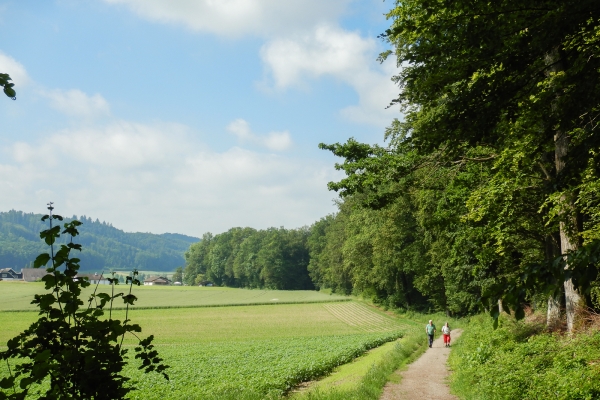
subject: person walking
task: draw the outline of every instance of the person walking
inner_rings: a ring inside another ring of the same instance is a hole
[[[450,333],[451,331],[448,322],[446,322],[442,329],[443,336],[445,347],[450,347]]]
[[[429,348],[432,348],[432,346],[434,339],[434,335],[436,331],[436,328],[431,319],[429,322],[426,326],[425,329],[428,336],[429,342]]]

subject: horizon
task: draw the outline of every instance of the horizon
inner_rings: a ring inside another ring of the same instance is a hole
[[[5,133],[0,140],[0,180],[4,194],[0,200],[0,209],[21,209],[32,213],[51,198],[64,214],[92,215],[122,227],[124,231],[175,232],[196,237],[205,232],[223,232],[236,225],[259,229],[281,226],[303,227],[335,211],[337,194],[327,189],[327,182],[338,180],[344,175],[333,167],[339,160],[329,152],[318,149],[318,143],[344,142],[352,137],[362,142],[383,144],[384,129],[401,114],[397,108],[386,108],[400,90],[390,79],[400,71],[393,60],[381,64],[375,59],[390,46],[376,37],[390,26],[384,15],[393,5],[374,0],[290,1],[278,4],[264,0],[248,0],[243,19],[237,6],[218,7],[209,2],[159,0],[143,6],[136,0],[95,0],[83,3],[58,1],[35,4],[11,0],[0,7],[0,31],[12,39],[0,46],[0,72],[10,73],[18,99],[2,99],[0,113]]]

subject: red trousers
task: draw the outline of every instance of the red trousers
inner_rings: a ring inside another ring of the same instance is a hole
[[[450,335],[448,334],[443,334],[444,343],[446,344],[450,344]]]

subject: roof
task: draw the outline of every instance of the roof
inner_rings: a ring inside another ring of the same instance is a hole
[[[46,270],[45,268],[23,268],[22,271],[23,276],[23,280],[31,282],[42,279],[45,275],[49,274]]]
[[[167,278],[163,277],[152,276],[145,279],[144,282],[163,282],[167,283],[170,282]]]
[[[100,274],[95,273],[93,274],[80,274],[78,273],[75,278],[82,278],[87,277],[90,281],[95,280],[105,280],[109,278]]]

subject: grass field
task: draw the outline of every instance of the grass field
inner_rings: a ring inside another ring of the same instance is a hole
[[[326,302],[325,301],[348,299],[344,296],[332,295],[314,291],[289,291],[267,290],[255,290],[215,287],[169,286],[141,286],[133,288],[134,293],[138,298],[137,307],[153,308],[160,307],[194,307],[224,305],[268,303]],[[30,304],[34,294],[43,292],[45,284],[38,282],[1,281],[0,286],[0,311],[27,310],[35,310],[34,306]],[[93,291],[95,287],[91,286],[84,290],[82,298],[87,298]],[[128,290],[126,286],[121,284],[115,287],[116,292]],[[98,291],[109,291],[110,287],[106,285],[98,285]],[[114,303],[118,307],[122,307],[122,303]]]
[[[147,306],[147,302],[157,306],[193,305],[197,308],[176,308],[134,309],[129,316],[143,327],[143,336],[153,334],[158,349],[169,365],[171,381],[167,382],[155,375],[143,375],[136,370],[134,361],[127,369],[127,374],[136,380],[140,390],[130,397],[137,399],[252,398],[278,397],[301,382],[325,375],[339,365],[347,363],[367,350],[398,338],[407,326],[369,306],[355,301],[307,303],[335,299],[336,297],[316,292],[297,292],[185,287],[140,287],[135,290],[140,306]],[[0,303],[6,309],[22,309],[27,297],[18,290],[24,290],[31,295],[42,290],[42,285],[1,282],[0,287]],[[0,312],[0,344],[17,334],[38,317],[36,312]],[[256,305],[228,307],[199,307],[205,305],[247,303],[252,302],[298,302],[298,304]],[[20,294],[21,301],[11,300],[9,292]],[[122,319],[124,311],[115,311],[113,317]],[[0,366],[0,377],[7,373],[6,366]]]

